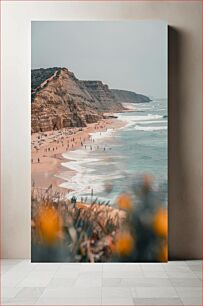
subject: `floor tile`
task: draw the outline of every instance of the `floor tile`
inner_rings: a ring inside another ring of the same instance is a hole
[[[38,298],[37,297],[21,298],[15,298],[17,297],[10,299],[3,304],[4,305],[12,305],[12,306],[16,305],[14,306],[19,305],[24,305],[28,306],[33,305],[37,302]]]
[[[21,272],[21,273],[9,275],[8,276],[6,272],[4,276],[3,274],[1,278],[1,283],[2,283],[4,287],[16,287],[27,275],[27,273]]]
[[[144,264],[141,264],[141,267],[143,271],[148,272],[164,272],[164,266],[160,263],[148,263]]]
[[[4,299],[8,298],[12,298],[16,296],[19,292],[21,289],[22,288],[10,287],[2,287],[1,290],[1,297]]]
[[[130,288],[118,287],[103,287],[102,290],[102,299],[105,298],[127,298],[131,297],[131,292]]]
[[[165,267],[166,266],[186,266],[187,265],[186,261],[182,261],[176,260],[178,261],[168,261],[167,263],[163,263],[161,264]]]
[[[198,265],[193,265],[189,266],[189,268],[191,271],[198,272],[202,272],[202,265],[200,264],[196,264]]]
[[[92,278],[88,279],[89,278],[81,278],[79,277],[75,282],[75,286],[82,287],[93,287],[91,288],[97,287],[101,287],[102,285],[102,278],[94,278],[96,279]]]
[[[18,273],[23,271],[25,273],[29,273],[34,270],[34,266],[30,263],[27,261],[22,261],[17,264],[13,266],[12,270],[7,273],[11,273],[13,274]]]
[[[57,270],[57,271],[54,276],[58,278],[67,278],[74,279],[78,278],[78,277],[80,273],[80,271],[75,271],[61,270]]]
[[[139,272],[141,273],[142,271],[141,265],[139,264],[133,263],[135,264],[122,263],[124,264],[121,263],[117,264],[104,264],[103,267],[103,272],[110,272],[115,273],[119,271],[120,272],[140,273]]]
[[[1,279],[3,286],[12,287],[17,286],[19,283],[20,282],[31,273],[33,268],[29,266],[22,266],[20,262],[17,266],[15,266],[11,269],[2,275]]]
[[[103,264],[95,263],[96,264],[83,263],[82,265],[81,263],[80,272],[88,272],[93,271],[98,272],[102,272],[103,266]]]
[[[152,306],[161,305],[171,305],[169,306],[175,305],[173,306],[179,305],[183,305],[183,302],[178,298],[134,298],[134,305],[148,305]]]
[[[186,297],[182,297],[181,299],[183,303],[183,305],[191,305],[189,306],[203,305],[203,302],[201,297],[192,297],[190,298]]]
[[[115,305],[116,306],[125,306],[125,305],[127,306],[134,305],[133,299],[130,297],[123,297],[125,298],[121,297],[117,298],[116,297],[114,298],[102,298],[102,305],[106,305],[111,306]]]
[[[190,266],[193,265],[202,265],[202,260],[186,260],[185,263]]]
[[[62,263],[60,264],[59,264],[58,268],[58,272],[70,273],[71,272],[80,272],[82,268],[82,265],[80,264],[72,264],[66,263],[68,264]]]
[[[160,288],[152,287],[138,287],[136,288],[135,289],[135,294],[133,294],[133,297],[148,298],[161,298],[163,297],[170,298],[168,297],[172,298],[179,297],[177,293],[173,287],[164,287]]]
[[[127,271],[125,270],[121,271],[117,270],[119,271],[104,271],[103,273],[103,277],[106,278],[138,278],[143,277],[144,273],[143,275],[144,272],[140,271],[135,272],[133,271]]]
[[[159,278],[148,278],[144,277],[142,278],[136,278],[122,279],[121,285],[132,287],[170,287],[171,285],[171,283],[169,279],[167,278],[163,279]]]
[[[48,283],[47,288],[55,288],[53,289],[60,288],[73,287],[75,285],[76,281],[76,279],[66,278],[57,278],[55,277]]]
[[[37,305],[51,305],[55,306],[62,305],[70,305],[72,306],[74,305],[83,306],[81,305],[88,306],[94,305],[95,306],[100,306],[101,304],[101,298],[95,298],[87,297],[83,298],[79,297],[71,298],[73,297],[59,298],[61,297],[55,298],[48,298],[42,297],[34,304]]]
[[[78,276],[79,278],[86,279],[91,279],[102,278],[102,272],[100,271],[86,271],[84,272],[80,272]]]
[[[122,287],[123,279],[121,278],[103,278],[102,281],[102,287]]]
[[[202,297],[202,287],[177,287],[175,288],[177,292],[180,297],[189,297],[187,298],[196,297]]]
[[[202,261],[176,261],[164,263],[106,264],[101,264],[43,263],[31,263],[30,260],[1,260],[2,268],[1,274],[3,301],[3,305],[99,305],[134,305],[154,305],[193,305],[202,305],[201,300],[202,291],[201,287],[202,283]]]
[[[74,286],[76,287],[61,288],[55,289],[45,289],[41,297],[54,298],[79,298],[77,297],[84,298],[89,297],[96,298],[100,298],[101,296],[101,288],[96,288],[96,286],[93,290],[91,287],[78,287]]]
[[[35,298],[35,297],[39,298],[42,294],[44,290],[44,288],[42,287],[25,287],[20,290],[16,296],[16,298]]]
[[[167,272],[183,272],[190,273],[191,271],[190,267],[186,265],[166,265],[163,269]]]
[[[173,287],[200,287],[202,283],[200,279],[196,278],[170,278],[170,281]]]
[[[143,274],[144,277],[149,278],[168,278],[168,274],[164,271],[157,271],[151,272],[153,271],[144,271]]]
[[[31,266],[32,264],[34,269],[33,270],[33,271],[38,272],[42,272],[44,271],[53,272],[57,271],[60,267],[60,265],[55,263],[40,263],[36,264],[35,262],[34,266],[32,263]]]
[[[186,279],[191,278],[197,278],[197,276],[191,271],[192,272],[187,272],[173,271],[174,272],[170,271],[170,273],[168,270],[167,274],[169,278],[188,278]]]
[[[20,287],[46,287],[49,283],[52,278],[53,278],[54,272],[49,272],[45,271],[42,273],[43,272],[38,272],[34,271],[36,272],[32,272],[17,285]]]
[[[194,274],[197,278],[202,279],[202,272],[199,272],[193,271]]]

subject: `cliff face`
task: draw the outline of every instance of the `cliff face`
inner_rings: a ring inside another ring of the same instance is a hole
[[[31,120],[32,124],[32,133],[41,132],[68,127],[81,127],[85,126],[89,123],[93,123],[103,118],[103,112],[120,112],[124,110],[124,108],[121,103],[126,102],[131,102],[136,103],[143,102],[147,102],[151,101],[148,97],[127,91],[119,90],[110,90],[108,86],[99,81],[81,81],[76,78],[72,72],[65,68],[54,67],[54,68],[32,70],[31,93],[32,102],[31,107],[32,116]]]
[[[119,101],[118,102],[110,89],[109,89],[108,85],[104,84],[100,81],[81,81],[81,83],[86,89],[95,101],[95,105],[99,112],[118,112],[123,110],[124,109],[122,105]]]
[[[36,88],[32,87],[32,102],[31,106],[32,118],[32,133],[37,132],[58,129],[65,127],[82,127],[89,123],[97,122],[102,116],[97,110],[93,99],[88,92],[81,86],[80,81],[75,78],[74,74],[64,68],[53,71],[54,72],[49,78],[38,84]]]
[[[123,103],[141,103],[150,102],[151,100],[147,96],[135,93],[135,92],[123,90],[113,89],[111,89],[111,91],[115,97],[118,102]]]

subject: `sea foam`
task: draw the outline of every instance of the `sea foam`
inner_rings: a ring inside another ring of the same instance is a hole
[[[141,131],[156,131],[167,130],[167,126],[143,126],[137,125],[133,128],[136,130]]]

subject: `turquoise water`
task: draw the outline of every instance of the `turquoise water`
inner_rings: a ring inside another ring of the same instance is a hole
[[[74,192],[70,193],[69,196],[76,195],[77,197],[84,196],[89,196],[92,190],[96,197],[114,200],[118,193],[127,190],[136,175],[146,173],[152,174],[155,178],[157,183],[161,183],[167,180],[168,165],[167,146],[167,100],[163,99],[161,100],[155,100],[149,103],[133,104],[136,110],[132,112],[117,114],[118,118],[123,121],[124,125],[122,128],[112,130],[110,129],[105,132],[92,134],[92,143],[85,148],[63,154],[65,158],[71,159],[71,162],[64,163],[63,165],[69,168],[76,170],[76,175],[61,185],[61,186],[74,189]]]

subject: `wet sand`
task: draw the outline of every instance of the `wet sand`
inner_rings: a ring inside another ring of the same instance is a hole
[[[103,119],[96,123],[90,124],[86,127],[80,128],[66,128],[59,130],[55,131],[43,132],[32,134],[32,183],[35,187],[43,189],[47,189],[51,184],[53,189],[62,192],[66,192],[70,191],[66,188],[59,187],[64,181],[56,176],[59,175],[63,172],[65,172],[66,176],[72,176],[75,172],[66,168],[60,164],[68,161],[62,157],[63,152],[71,151],[75,149],[83,146],[83,147],[91,143],[90,133],[99,132],[105,131],[110,128],[114,128],[115,129],[123,126],[125,122],[115,119]]]

